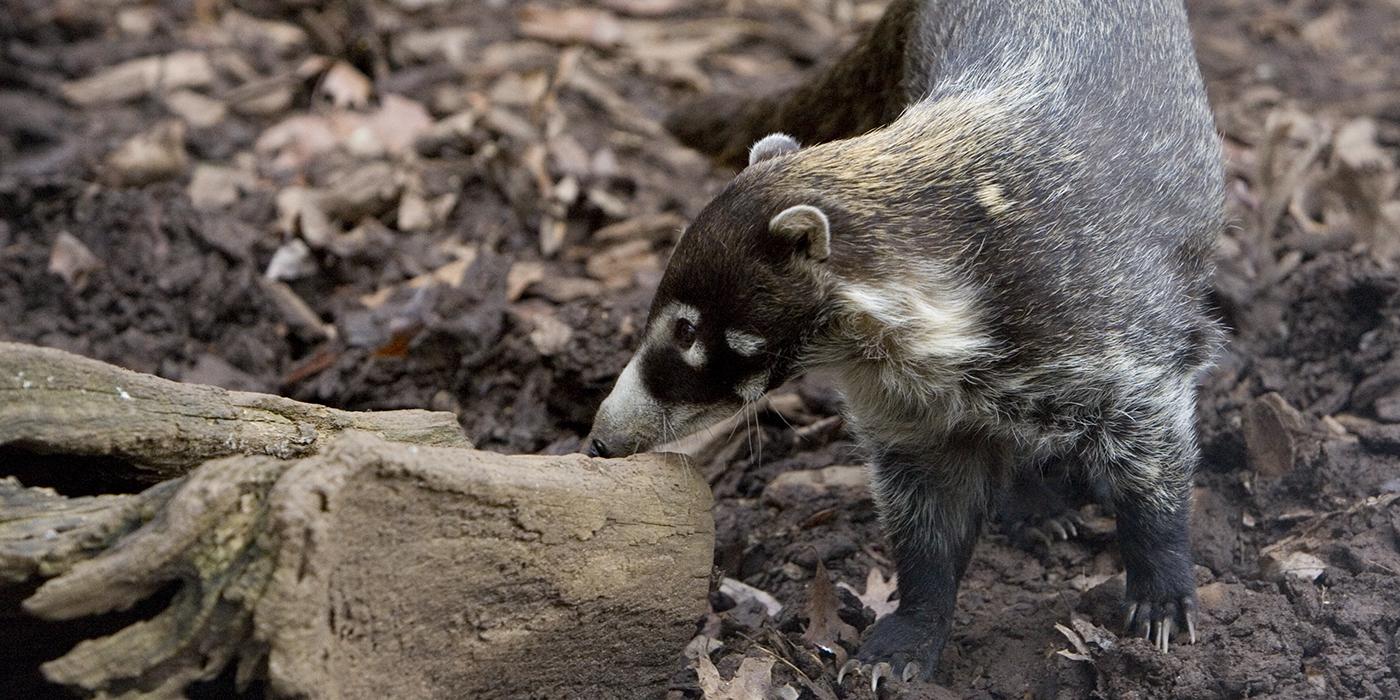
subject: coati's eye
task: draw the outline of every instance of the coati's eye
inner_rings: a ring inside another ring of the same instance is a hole
[[[673,338],[678,347],[684,348],[688,348],[692,346],[696,339],[697,333],[695,326],[690,320],[682,317],[676,319],[673,330]]]

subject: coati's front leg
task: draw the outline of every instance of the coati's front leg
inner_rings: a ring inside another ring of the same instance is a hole
[[[773,132],[786,132],[805,146],[863,134],[892,122],[911,100],[906,51],[927,0],[894,0],[876,25],[846,54],[795,87],[771,95],[755,97],[722,92],[698,98],[674,111],[668,118],[665,127],[685,145],[708,154],[722,163],[739,169],[745,165],[750,144]]]
[[[1116,514],[1118,542],[1126,571],[1126,587],[1122,621],[1127,632],[1143,636],[1166,653],[1174,631],[1185,631],[1191,644],[1195,642],[1196,592],[1189,534],[1191,476],[1198,457],[1191,413],[1195,402],[1178,400],[1180,393],[1168,396],[1135,398],[1114,410],[1087,456],[1086,468],[1107,478]]]
[[[1002,469],[1001,452],[974,438],[946,440],[936,450],[917,457],[885,453],[875,457],[872,485],[885,534],[897,564],[899,608],[869,629],[856,658],[861,663],[874,666],[873,687],[883,672],[906,680],[916,676],[931,677],[949,637],[959,583],[971,556],[986,507],[992,478]]]

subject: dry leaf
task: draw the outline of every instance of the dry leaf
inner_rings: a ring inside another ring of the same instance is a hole
[[[715,666],[707,656],[699,656],[694,665],[705,700],[762,700],[767,697],[772,687],[771,671],[775,662],[773,658],[760,659],[751,657],[743,659],[732,679],[724,680]]]
[[[683,656],[693,662],[702,657],[707,657],[711,654],[724,646],[723,642],[713,637],[703,634],[696,636],[688,643],[683,652]]]
[[[856,642],[859,638],[858,631],[839,617],[840,602],[823,562],[819,560],[809,588],[809,598],[806,612],[809,620],[808,624],[803,634],[803,640],[833,655],[838,666],[845,663],[847,654],[840,642]]]
[[[339,143],[339,139],[330,120],[321,116],[301,114],[289,117],[264,131],[255,142],[255,149],[258,153],[273,155],[273,166],[279,170],[302,170],[309,160],[315,156],[336,148]]]
[[[88,275],[101,267],[101,262],[82,241],[65,231],[59,233],[54,242],[48,265],[48,271],[59,276],[75,291],[80,291],[86,286]]]
[[[600,0],[600,4],[607,8],[623,14],[639,17],[659,17],[674,13],[688,6],[688,0]]]
[[[185,149],[185,124],[177,120],[169,120],[158,124],[147,131],[130,138],[109,155],[105,161],[105,177],[114,184],[121,186],[138,186],[176,177],[184,172],[188,159]]]
[[[62,89],[64,97],[75,104],[81,106],[129,100],[153,91],[172,91],[180,88],[205,86],[212,82],[216,74],[204,53],[197,51],[180,51],[160,56],[152,56],[131,60],[101,71],[86,78],[63,84]]]
[[[224,103],[189,90],[180,90],[165,97],[165,107],[192,127],[205,128],[217,125],[226,117],[228,109]]]
[[[299,238],[295,238],[282,245],[273,255],[263,275],[270,280],[294,280],[310,276],[317,271],[317,266],[306,243]]]
[[[838,583],[837,585],[855,594],[865,606],[874,612],[878,620],[895,611],[900,603],[896,600],[890,600],[891,596],[897,591],[897,574],[893,574],[886,579],[879,567],[873,567],[869,570],[864,593],[859,592],[852,586],[844,582]]]
[[[593,241],[623,241],[636,239],[659,240],[668,240],[677,236],[685,224],[685,219],[674,213],[643,214],[599,229],[592,234]]]
[[[513,264],[507,275],[507,300],[513,302],[519,300],[531,285],[544,279],[546,275],[546,268],[543,263],[536,261],[521,261]]]
[[[253,189],[254,178],[248,173],[231,168],[208,164],[200,164],[195,169],[186,191],[195,208],[206,210],[212,210],[224,208],[238,201],[241,192]]]
[[[624,38],[624,27],[612,13],[602,10],[583,8],[572,8],[556,9],[532,5],[521,10],[519,29],[522,36],[560,44],[583,43],[599,48],[610,48],[619,44]]]
[[[776,617],[781,611],[783,606],[776,598],[767,592],[732,578],[725,577],[721,580],[719,591],[741,605],[747,601],[756,601],[762,606],[770,617]]]
[[[368,105],[373,86],[370,79],[353,66],[343,61],[337,61],[323,76],[319,89],[336,107],[358,109]]]

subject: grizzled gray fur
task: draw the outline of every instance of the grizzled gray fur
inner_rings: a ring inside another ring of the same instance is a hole
[[[1194,638],[1194,585],[1187,530],[1191,476],[1197,457],[1193,418],[1195,382],[1221,336],[1206,307],[1213,243],[1223,224],[1221,155],[1180,0],[1083,1],[897,0],[860,44],[825,71],[783,94],[753,99],[714,96],[678,113],[669,125],[682,140],[731,163],[748,155],[747,165],[681,236],[657,293],[639,350],[600,409],[587,449],[602,456],[638,452],[717,420],[799,373],[824,370],[843,390],[850,422],[872,461],[874,491],[899,576],[900,608],[869,629],[858,656],[879,674],[930,675],[948,638],[957,587],[993,494],[1052,459],[1066,462],[1107,496],[1115,513],[1127,579],[1125,623],[1166,651],[1175,630]]]

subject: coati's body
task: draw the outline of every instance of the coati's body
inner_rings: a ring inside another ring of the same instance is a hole
[[[1127,621],[1165,649],[1174,625],[1190,624],[1194,588],[1186,525],[1191,472],[1197,457],[1193,424],[1195,375],[1207,362],[1219,332],[1204,308],[1214,240],[1222,225],[1221,159],[1180,0],[1079,1],[897,0],[862,43],[820,76],[784,95],[741,103],[712,99],[672,123],[680,138],[730,161],[763,134],[784,130],[809,147],[774,136],[755,146],[749,166],[704,210],[679,242],[658,291],[643,346],[598,415],[594,451],[618,453],[651,447],[669,430],[696,428],[804,370],[829,369],[844,391],[851,425],[869,452],[881,514],[899,570],[900,608],[871,629],[859,657],[932,670],[947,638],[957,586],[992,493],[1049,458],[1065,459],[1111,496],[1128,577]]]

